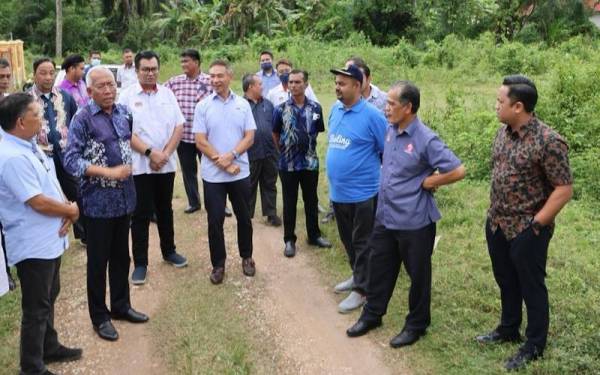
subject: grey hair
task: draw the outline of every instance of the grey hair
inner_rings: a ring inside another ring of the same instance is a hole
[[[404,104],[411,103],[411,110],[413,114],[417,113],[417,112],[420,107],[420,91],[416,85],[410,81],[400,80],[392,84],[390,90],[398,90],[398,98],[396,98],[399,102]]]
[[[111,70],[105,67],[101,66],[96,66],[94,67],[93,67],[89,70],[88,71],[86,75],[86,86],[89,87],[93,84],[92,72],[96,72],[104,71],[111,75],[113,82],[114,80],[114,76]]]

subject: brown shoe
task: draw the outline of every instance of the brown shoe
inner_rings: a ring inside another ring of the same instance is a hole
[[[224,278],[224,267],[214,267],[212,271],[210,276],[210,280],[212,284],[217,285],[217,284],[221,284]]]
[[[254,260],[250,257],[248,258],[243,259],[242,263],[242,267],[244,275],[251,277],[255,275],[256,269]]]

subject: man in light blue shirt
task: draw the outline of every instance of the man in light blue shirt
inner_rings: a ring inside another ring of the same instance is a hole
[[[347,313],[363,305],[366,300],[369,251],[368,239],[372,231],[380,177],[381,159],[387,122],[382,113],[361,96],[363,77],[361,70],[356,65],[350,65],[345,69],[335,69],[330,71],[335,75],[336,92],[338,99],[332,109],[329,119],[329,142],[327,154],[327,172],[330,190],[330,198],[332,202],[340,237],[347,252],[353,274],[351,278],[337,285],[334,291],[341,292],[352,290],[350,294],[338,307],[339,312]]]
[[[43,110],[33,97],[23,92],[9,96],[0,102],[0,123],[4,132],[0,147],[0,220],[3,224],[6,237],[8,264],[16,266],[22,289],[21,357],[20,362],[21,374],[43,374],[46,370],[45,363],[80,359],[82,353],[81,349],[69,349],[60,344],[54,326],[54,305],[60,289],[59,272],[62,254],[68,246],[68,233],[70,225],[79,218],[78,204],[67,201],[57,179],[53,162],[40,149],[34,139],[41,127]]]
[[[266,98],[270,90],[278,86],[281,82],[279,77],[273,66],[273,55],[271,51],[267,50],[263,50],[260,54],[260,70],[256,74],[261,78],[262,86],[262,97]]]
[[[251,195],[249,162],[247,151],[253,143],[256,124],[248,101],[232,92],[229,85],[234,74],[229,63],[223,60],[216,60],[210,64],[209,72],[213,93],[197,104],[194,115],[193,128],[195,135],[197,148],[204,154],[201,164],[201,172],[203,180],[205,206],[207,211],[208,223],[209,246],[213,268],[210,279],[213,284],[219,284],[223,281],[225,266],[226,254],[223,228],[226,199],[228,195],[237,220],[238,246],[242,262],[243,273],[247,276],[255,276],[255,264],[252,258],[252,225],[248,203]]]

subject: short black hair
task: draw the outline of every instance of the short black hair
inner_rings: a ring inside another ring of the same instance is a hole
[[[180,55],[180,57],[188,57],[200,63],[201,61],[201,56],[198,50],[189,48],[184,50],[183,50]]]
[[[37,70],[40,65],[46,62],[50,62],[56,70],[56,66],[53,60],[48,57],[40,57],[33,62],[33,73],[35,74]]]
[[[416,114],[420,106],[420,92],[417,86],[413,83],[405,80],[401,80],[394,83],[391,88],[394,89],[398,89],[398,101],[404,104],[411,103],[411,113]]]
[[[5,68],[10,67],[10,64],[8,60],[4,58],[0,58],[0,68]]]
[[[353,64],[362,70],[367,78],[371,77],[370,76],[370,69],[364,60],[360,57],[356,56],[352,56],[346,61],[352,61]]]
[[[250,85],[254,84],[256,80],[256,75],[251,73],[248,73],[244,75],[242,79],[242,86],[243,92],[245,92],[249,89]]]
[[[292,74],[301,74],[303,75],[303,79],[304,83],[307,83],[309,78],[308,72],[304,71],[306,70],[298,69],[294,69],[289,73],[290,77]]]
[[[155,52],[151,50],[145,50],[137,53],[134,59],[134,64],[137,71],[139,68],[140,62],[142,59],[147,60],[151,60],[152,58],[156,58],[159,67],[160,69],[160,59],[159,55]]]
[[[76,66],[81,63],[85,63],[85,59],[80,55],[76,54],[75,54],[68,56],[63,62],[61,68],[67,72],[69,68]]]
[[[95,54],[101,55],[101,52],[97,50],[90,50],[89,55],[90,57]]]
[[[132,49],[128,48],[124,48],[123,51],[123,55],[124,53],[128,53],[132,52],[131,53],[133,52]]]
[[[34,97],[27,93],[15,93],[8,96],[1,101],[0,102],[0,125],[4,131],[10,131],[15,128],[18,118],[22,117],[29,105],[34,102]]]
[[[269,50],[262,50],[259,55],[259,57],[265,54],[269,55],[271,58],[272,59],[274,58],[273,53]]]
[[[509,90],[507,95],[510,99],[512,105],[516,102],[522,102],[526,112],[531,113],[533,112],[537,103],[538,97],[537,89],[533,81],[527,77],[522,75],[511,75],[504,77],[502,85],[507,86]]]
[[[289,67],[293,68],[293,65],[291,61],[285,58],[282,58],[278,60],[276,64],[276,68],[277,70],[278,66],[283,64],[286,65],[291,66]]]

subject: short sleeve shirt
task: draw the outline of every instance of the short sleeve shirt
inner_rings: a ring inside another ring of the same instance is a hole
[[[405,130],[399,131],[397,127],[390,125],[387,129],[383,156],[382,173],[376,216],[376,222],[388,229],[397,230],[417,230],[439,220],[441,215],[437,207],[433,194],[422,187],[423,180],[437,170],[444,174],[459,167],[461,162],[436,134],[416,117]]]
[[[184,74],[173,77],[165,83],[165,87],[169,88],[174,93],[180,108],[185,118],[184,128],[183,132],[182,141],[188,143],[195,143],[194,135],[192,131],[194,114],[195,107],[199,102],[212,92],[212,87],[210,83],[210,75],[201,72],[197,77],[191,79]]]
[[[247,131],[256,130],[256,125],[250,105],[246,99],[231,92],[226,100],[215,93],[210,95],[197,104],[194,116],[193,132],[206,134],[207,140],[218,153],[221,154],[232,151],[244,137]],[[222,170],[209,158],[202,158],[201,165],[201,173],[203,180],[213,183],[220,183],[236,181],[248,177],[250,173],[248,153],[245,152],[232,162],[240,166],[240,174],[232,175]]]
[[[168,143],[178,125],[183,125],[185,120],[177,102],[176,98],[172,91],[161,85],[157,85],[156,91],[150,93],[144,92],[139,83],[129,87],[120,94],[118,103],[126,106],[133,117],[132,133],[139,137],[142,141],[150,147],[157,150],[163,150]],[[158,171],[153,171],[150,166],[150,158],[140,153],[134,151],[132,157],[132,163],[133,175],[176,172],[177,160],[174,152],[170,157],[166,165]]]
[[[492,179],[490,196],[491,202],[488,217],[491,221],[491,226],[493,231],[501,228],[507,239],[511,240],[529,226],[530,221],[543,206],[556,186],[573,184],[573,179],[569,163],[567,144],[559,134],[535,117],[516,133],[507,125],[502,126],[498,131],[493,144],[492,155]]]
[[[287,171],[289,172],[307,170],[319,170],[319,162],[317,152],[317,135],[325,130],[322,109],[319,104],[305,97],[305,102],[302,107],[298,107],[291,97],[287,101],[276,107],[273,113],[273,132],[280,135],[280,139],[279,144],[280,156],[278,163],[278,168],[282,171]]]
[[[55,259],[62,255],[64,251],[68,246],[68,237],[59,237],[62,218],[44,215],[34,210],[26,201],[40,194],[58,201],[64,202],[63,194],[56,176],[53,161],[44,154],[33,140],[29,141],[4,133],[0,142],[0,203],[0,221],[3,225],[5,236],[8,264],[12,266],[26,259]]]

